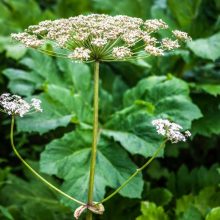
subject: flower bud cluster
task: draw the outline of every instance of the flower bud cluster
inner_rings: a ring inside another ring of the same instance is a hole
[[[16,95],[12,95],[8,93],[5,93],[0,96],[0,109],[4,112],[10,115],[17,115],[21,117],[22,117],[26,114],[32,111],[42,112],[41,103],[42,102],[38,99],[34,98],[31,99],[31,103],[29,103],[21,98],[20,96]]]
[[[180,47],[179,41],[182,42],[189,40],[191,38],[186,33],[177,30],[173,31],[173,37],[164,39],[156,38],[156,32],[164,29],[168,29],[168,25],[160,19],[151,19],[145,21],[139,18],[132,17],[121,15],[115,16],[111,16],[103,14],[91,14],[86,16],[82,15],[65,19],[58,19],[53,21],[49,20],[38,23],[40,24],[29,26],[24,33],[12,34],[12,37],[24,44],[28,47],[37,48],[41,51],[46,52],[42,44],[51,43],[53,47],[57,47],[63,51],[63,57],[74,60],[78,60],[87,62],[96,61],[116,61],[125,60],[133,58],[134,59],[145,56],[160,56],[164,55],[166,51],[172,50]]]
[[[185,142],[187,138],[191,136],[191,134],[189,131],[185,131],[183,134],[181,131],[183,129],[180,125],[169,121],[170,120],[164,119],[157,119],[152,121],[152,125],[156,127],[157,133],[165,137],[173,143],[177,143],[181,141]]]

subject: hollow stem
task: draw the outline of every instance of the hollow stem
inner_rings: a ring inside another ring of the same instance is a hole
[[[97,60],[94,65],[94,107],[93,126],[93,137],[91,154],[90,171],[89,183],[88,196],[88,204],[91,205],[92,205],[93,201],[94,181],[95,177],[95,168],[96,162],[97,148],[98,130],[98,111],[99,87],[99,63]],[[88,209],[87,213],[86,220],[92,220],[92,211],[91,213]]]
[[[45,179],[36,171],[24,160],[17,150],[14,144],[14,123],[15,119],[14,116],[12,116],[11,125],[10,139],[12,148],[15,154],[26,167],[38,178],[45,184],[51,188],[55,191],[69,199],[81,205],[85,205],[86,204],[70,196],[59,189]]]
[[[142,166],[135,171],[125,182],[112,193],[108,196],[99,202],[98,203],[98,204],[103,203],[109,200],[110,199],[126,186],[130,181],[144,169],[153,161],[155,157],[157,157],[159,153],[164,147],[167,140],[163,141],[162,143],[158,148],[150,159]]]

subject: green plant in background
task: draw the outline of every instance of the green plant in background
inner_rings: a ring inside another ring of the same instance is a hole
[[[93,14],[93,15],[73,17],[66,19],[40,22],[39,25],[30,26],[25,33],[13,34],[12,37],[30,47],[35,48],[42,52],[55,56],[87,62],[94,62],[94,78],[93,101],[93,127],[92,144],[89,176],[88,199],[86,204],[70,196],[57,188],[42,177],[23,159],[15,148],[13,139],[14,119],[14,115],[22,116],[28,112],[32,106],[37,110],[41,110],[39,99],[33,98],[31,105],[24,101],[18,96],[11,96],[8,94],[2,94],[1,101],[2,111],[12,115],[11,138],[11,142],[14,152],[27,167],[39,178],[46,184],[69,199],[70,199],[82,205],[76,209],[74,216],[77,220],[84,210],[88,208],[87,216],[87,220],[92,219],[92,213],[103,214],[104,210],[102,203],[107,201],[124,188],[134,178],[156,157],[164,146],[166,141],[161,143],[160,147],[151,155],[151,159],[146,162],[142,167],[136,170],[129,178],[122,181],[122,185],[117,188],[113,193],[98,203],[94,202],[94,193],[100,190],[95,188],[95,172],[96,160],[98,156],[97,151],[97,147],[99,136],[103,134],[115,138],[115,134],[111,130],[103,128],[99,125],[98,113],[99,93],[99,66],[100,62],[115,61],[124,61],[132,59],[140,58],[151,55],[156,56],[160,56],[164,55],[165,51],[174,49],[180,46],[178,41],[186,41],[190,39],[186,33],[177,30],[173,31],[173,35],[179,40],[174,40],[170,38],[165,38],[161,40],[157,40],[155,33],[163,29],[167,29],[168,25],[161,20],[156,19],[144,21],[141,19],[124,16],[112,16]],[[158,133],[166,137],[166,139],[174,143],[181,141],[186,141],[186,137],[190,136],[188,130],[184,135],[179,131],[183,128],[177,124],[169,122],[168,120],[159,119],[152,121],[152,125],[156,127]],[[116,133],[116,137],[120,140],[125,135]],[[124,137],[125,140],[135,135],[131,133]],[[153,104],[146,102],[146,105],[154,109]],[[77,144],[73,135],[73,145]],[[128,139],[126,149],[131,144]],[[49,43],[52,48],[46,49]],[[145,148],[144,141],[141,148]],[[77,196],[83,201],[85,198]],[[80,191],[85,187],[82,185]],[[82,134],[82,141],[85,137]],[[62,154],[57,156],[62,158]],[[136,126],[132,123],[131,126]],[[67,168],[70,165],[66,164]],[[69,146],[66,144],[65,148]]]
[[[138,187],[144,190],[138,193],[136,183],[129,187],[127,192],[120,192],[124,197],[117,195],[106,203],[103,216],[94,216],[95,219],[122,220],[134,220],[137,216],[141,216],[139,209],[140,199],[154,204],[158,207],[162,207],[169,219],[204,220],[211,210],[215,210],[220,204],[218,193],[219,175],[217,171],[219,158],[218,142],[219,128],[219,65],[218,40],[219,24],[218,20],[219,8],[218,1],[210,0],[192,1],[185,0],[181,2],[181,7],[177,1],[144,1],[128,0],[116,1],[112,0],[92,1],[82,0],[80,6],[75,0],[41,1],[26,0],[16,1],[9,0],[0,2],[1,13],[0,17],[1,27],[0,34],[5,36],[0,39],[1,62],[0,69],[4,70],[0,77],[1,91],[6,92],[6,85],[13,93],[28,97],[34,95],[43,100],[44,113],[25,116],[21,120],[17,118],[17,129],[15,136],[17,146],[24,158],[29,158],[34,161],[40,161],[40,171],[56,175],[59,179],[42,176],[73,197],[79,190],[72,191],[79,185],[85,182],[89,170],[88,157],[80,157],[78,169],[73,162],[68,168],[71,172],[64,172],[64,165],[68,158],[77,159],[68,151],[57,151],[59,146],[67,144],[71,145],[73,136],[78,140],[83,135],[88,137],[82,142],[77,142],[78,148],[71,148],[77,155],[81,155],[79,149],[90,150],[92,116],[91,99],[92,90],[91,86],[90,69],[85,64],[71,63],[65,60],[47,57],[12,44],[7,35],[13,31],[21,31],[29,25],[44,19],[51,19],[76,15],[83,12],[102,12],[110,14],[124,14],[144,18],[161,18],[165,21],[174,29],[181,29],[186,31],[195,39],[184,49],[178,49],[162,57],[154,58],[150,57],[133,61],[114,63],[109,62],[101,64],[100,89],[99,124],[103,128],[98,150],[98,158],[102,155],[114,166],[114,176],[122,174],[122,166],[113,162],[117,152],[121,161],[130,161],[123,167],[132,167],[130,174],[135,171],[134,163],[140,166],[144,163],[145,155],[154,153],[157,144],[154,140],[154,130],[149,125],[154,118],[166,117],[171,114],[170,118],[182,125],[185,129],[190,128],[191,124],[186,124],[187,120],[192,121],[192,141],[185,144],[171,145],[165,150],[165,158],[155,160],[143,173],[144,187]],[[1,143],[0,202],[2,206],[0,213],[0,219],[37,220],[48,219],[70,219],[72,210],[76,208],[69,200],[62,199],[63,203],[71,205],[71,210],[58,205],[58,194],[51,195],[20,166],[9,152],[7,133],[9,129],[7,117],[1,114]],[[94,181],[96,186],[101,189],[100,193],[112,194],[111,188],[117,188],[120,184],[109,181]],[[65,159],[61,162],[58,156],[56,161],[49,160],[52,152],[65,153]],[[142,147],[138,148],[136,136],[144,140],[143,145],[153,150],[146,153]],[[102,179],[102,173],[103,167],[97,159],[96,178]],[[43,151],[45,145],[49,145],[47,161],[43,164],[42,156],[39,160],[38,154],[46,155]],[[193,101],[200,108],[202,115],[189,105]],[[75,97],[74,103],[81,107],[76,109],[68,96]],[[70,175],[77,170],[79,182]],[[126,136],[133,144],[126,148]],[[77,134],[70,136],[71,131],[77,127]],[[139,199],[131,199],[132,193],[138,195]],[[83,126],[84,134],[79,129],[79,122]],[[146,130],[151,132],[152,138],[147,137]],[[164,31],[159,33],[164,37],[168,35]],[[28,8],[31,13],[22,14]],[[170,72],[175,75],[161,76]],[[58,138],[55,142],[49,143],[53,138]],[[150,205],[148,209],[155,210],[154,206]],[[66,138],[59,142],[64,133]],[[114,121],[108,123],[112,115]],[[107,158],[108,152],[114,156]],[[160,108],[164,110],[165,114],[160,113]],[[17,173],[16,182],[15,176],[10,173]],[[169,88],[173,88],[172,92],[168,93]],[[152,214],[152,218],[157,219],[156,215]],[[121,156],[129,153],[129,157]],[[46,163],[50,165],[46,171]],[[79,169],[86,165],[85,170]],[[190,198],[184,204],[185,198]],[[218,219],[217,213],[213,218]],[[84,80],[77,80],[83,76]],[[147,111],[148,117],[143,113]],[[34,162],[28,161],[32,166]],[[110,167],[104,172],[108,173]],[[49,46],[45,49],[51,50]],[[148,120],[147,124],[142,122]],[[149,88],[145,89],[146,84]]]

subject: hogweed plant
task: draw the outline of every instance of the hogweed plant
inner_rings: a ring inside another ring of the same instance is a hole
[[[72,61],[88,63],[94,63],[94,90],[93,105],[94,109],[93,118],[93,134],[88,191],[88,196],[86,204],[65,193],[54,186],[46,180],[38,173],[23,159],[15,148],[13,138],[14,120],[15,116],[23,116],[33,110],[41,111],[40,105],[40,101],[33,99],[30,104],[15,95],[3,94],[0,99],[1,111],[7,113],[12,116],[11,133],[11,142],[14,152],[25,165],[40,179],[59,193],[80,205],[74,212],[74,216],[77,220],[83,212],[87,209],[86,220],[92,220],[93,214],[102,214],[105,208],[102,204],[111,198],[123,188],[157,156],[168,140],[174,143],[181,141],[185,141],[190,135],[189,131],[182,133],[182,127],[166,119],[157,119],[152,121],[152,125],[156,127],[157,134],[164,136],[164,140],[149,160],[126,180],[125,182],[112,193],[101,201],[97,202],[93,200],[96,161],[97,153],[98,131],[99,87],[99,69],[100,63],[107,62],[129,61],[150,56],[163,56],[169,51],[179,48],[181,44],[191,39],[187,33],[177,30],[170,31],[168,25],[160,19],[143,20],[139,18],[119,15],[120,16],[112,16],[101,14],[92,14],[86,16],[82,15],[65,19],[49,20],[43,21],[36,25],[29,26],[23,33],[12,34],[12,38],[23,43],[26,47],[33,48],[47,55],[68,59]],[[169,37],[161,38],[159,32],[162,30],[169,30]]]

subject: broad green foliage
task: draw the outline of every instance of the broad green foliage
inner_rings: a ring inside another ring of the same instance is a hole
[[[169,204],[171,201],[173,197],[172,193],[167,189],[165,188],[154,188],[156,189],[151,189],[147,195],[147,198],[151,201],[153,201],[156,205],[160,206],[164,206]]]
[[[204,95],[197,98],[198,105],[199,105],[203,112],[204,117],[200,119],[195,121],[193,125],[193,131],[196,133],[206,136],[211,136],[212,134],[216,134],[216,135],[220,134],[220,101],[219,97],[217,98],[212,98],[214,97]]]
[[[201,90],[207,93],[216,97],[219,95],[220,95],[220,85],[216,84],[217,85],[209,84],[198,84],[197,86],[196,84],[196,89]]]
[[[198,56],[203,58],[205,59],[209,59],[214,61],[218,58],[220,57],[220,33],[218,33],[206,39],[200,39],[193,41],[188,44],[190,49]]]
[[[220,207],[216,207],[218,208],[213,208],[208,215],[207,214],[206,220],[215,220],[220,219]]]
[[[52,141],[46,148],[41,157],[41,170],[49,174],[54,174],[65,180],[63,188],[69,194],[86,203],[87,196],[89,173],[92,134],[90,130],[78,130],[73,132],[65,134],[65,136],[61,139]],[[124,182],[137,168],[130,160],[126,152],[117,145],[101,139],[98,147],[97,160],[95,182],[95,189],[94,198],[96,202],[102,199],[105,193],[105,187],[108,186],[115,188]],[[120,192],[124,196],[132,198],[140,198],[143,186],[143,182],[140,174],[133,182]]]
[[[26,66],[31,70],[26,71],[15,69],[5,69],[4,74],[12,80],[8,87],[15,93],[28,96],[32,94],[36,90],[45,91],[36,97],[42,99],[42,105],[44,110],[43,114],[31,115],[18,121],[18,130],[21,131],[45,133],[60,126],[67,126],[68,122],[80,123],[78,122],[91,123],[92,117],[92,111],[89,104],[92,95],[91,92],[91,77],[89,69],[85,64],[74,64],[64,60],[58,61],[57,66],[51,57],[40,54],[35,51],[31,51],[31,57],[22,59],[20,63]],[[79,79],[83,76],[83,80]]]
[[[203,217],[204,217],[209,213],[207,217],[212,214],[208,212],[210,212],[211,208],[218,206],[218,205],[220,201],[219,197],[220,193],[219,190],[211,187],[210,187],[202,189],[197,196],[190,195],[184,196],[176,201],[176,215],[180,217],[180,219],[193,219],[197,220],[204,219]],[[218,219],[217,217],[216,220]]]
[[[140,154],[146,157],[152,156],[161,143],[161,137],[159,137],[151,123],[154,118],[167,117],[176,122],[181,124],[185,129],[190,128],[192,120],[201,117],[199,109],[193,104],[189,98],[189,90],[187,84],[180,80],[173,77],[158,77],[154,76],[143,80],[135,87],[127,91],[124,96],[124,108],[114,113],[100,125],[100,133],[109,139],[100,144],[100,150],[97,157],[97,161],[95,195],[95,199],[99,200],[104,197],[106,185],[115,188],[124,182],[127,177],[135,171],[135,165],[129,159],[124,151],[115,143],[117,142],[129,152],[132,154]],[[92,111],[91,100],[92,88],[90,69],[84,64],[73,64],[64,60],[57,60],[57,65],[53,62],[51,58],[38,55],[34,52],[31,52],[32,58],[26,58],[21,61],[22,64],[27,66],[31,71],[26,72],[14,69],[5,69],[4,74],[9,77],[19,85],[19,80],[24,79],[25,74],[29,76],[26,85],[33,85],[32,90],[29,94],[33,93],[34,88],[42,91],[40,95],[36,96],[42,100],[43,113],[35,114],[17,120],[18,131],[23,131],[44,133],[62,126],[65,127],[70,123],[74,123],[78,126],[84,128],[91,128],[92,122]],[[86,199],[88,184],[91,142],[91,138],[83,142],[85,137],[89,131],[84,131],[78,130],[71,133],[67,133],[64,137],[48,144],[41,158],[41,170],[49,174],[54,174],[65,180],[63,187],[65,191],[81,200]],[[140,198],[143,187],[141,176],[136,181],[120,192],[123,196]],[[20,89],[17,93],[21,94],[23,91]],[[34,80],[37,76],[39,80]],[[122,162],[117,162],[116,158]],[[102,99],[99,104],[102,105]]]
[[[164,211],[162,207],[157,207],[154,203],[146,202],[142,202],[141,207],[141,211],[143,215],[136,218],[136,220],[168,220],[168,216],[167,215]]]
[[[41,20],[53,18],[55,16],[48,10],[42,11],[39,6],[38,2],[34,0],[5,0],[0,2],[0,27],[1,25],[0,34],[0,52],[6,51],[6,57],[11,58],[17,60],[24,56],[26,52],[26,48],[14,44],[9,36],[13,32],[20,31],[27,27],[28,25],[35,24]]]
[[[195,1],[187,0],[178,1],[172,0],[168,0],[168,4],[173,14],[177,20],[179,24],[182,28],[186,29],[192,25],[197,15],[198,15],[200,6],[202,2],[202,0],[193,0]]]
[[[119,14],[123,14],[131,16],[135,16],[139,13],[139,17],[146,18],[144,19],[149,18],[150,14],[150,6],[153,2],[153,0],[143,1],[145,0],[123,0],[119,1],[115,0],[93,0],[94,2],[94,8],[98,10],[100,10],[106,13],[110,13],[115,15]],[[129,6],[129,7],[126,6],[130,5]]]
[[[151,77],[150,78],[141,80],[136,87],[132,89],[125,94],[125,100],[124,98],[125,105],[130,105],[136,100],[142,100],[149,104],[153,105],[153,114],[157,117],[164,117],[168,116],[172,120],[182,125],[185,129],[190,127],[191,123],[190,122],[194,119],[198,118],[202,116],[199,109],[191,102],[188,96],[189,92],[188,86],[185,82],[174,77],[168,78],[170,77]]]
[[[13,220],[27,220],[31,219],[36,220],[45,220],[49,219],[53,220],[64,219],[69,216],[70,218],[71,214],[69,209],[63,205],[59,203],[57,196],[49,189],[36,179],[31,174],[27,174],[26,177],[28,180],[28,182],[11,174],[7,176],[7,181],[11,184],[7,184],[2,188],[0,201],[6,208],[0,207],[0,220],[1,218],[1,212],[6,219]],[[52,181],[52,178],[48,178]]]
[[[214,165],[209,169],[208,169],[204,167],[199,167],[194,169],[190,171],[189,170],[186,166],[187,165],[182,165],[178,170],[175,175],[173,172],[169,174],[167,180],[167,186],[170,191],[174,194],[178,196],[180,196],[186,194],[190,192],[198,193],[198,191],[205,187],[212,186],[217,186],[220,181],[220,176],[217,171],[218,166],[220,165]]]
[[[0,206],[0,211],[3,216],[7,219],[12,220],[14,220],[13,216],[11,215],[8,209],[2,206]]]
[[[124,148],[133,154],[141,154],[144,156],[151,156],[160,143],[161,138],[155,133],[155,129],[152,127],[151,122],[154,118],[167,117],[180,124],[185,128],[189,128],[192,120],[201,117],[201,114],[198,108],[192,103],[188,97],[188,93],[189,93],[187,84],[182,81],[175,78],[157,77],[150,77],[139,82],[137,86],[127,91],[124,97],[124,105],[127,107],[121,111],[115,113],[106,124],[107,129],[103,129],[102,132],[105,136],[112,137],[116,141],[120,142]]]

